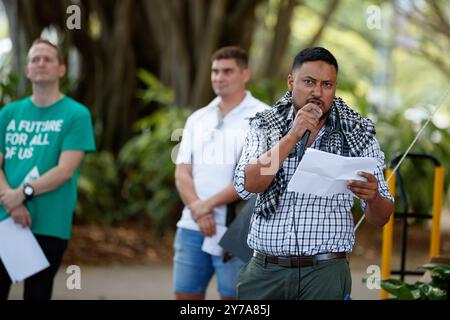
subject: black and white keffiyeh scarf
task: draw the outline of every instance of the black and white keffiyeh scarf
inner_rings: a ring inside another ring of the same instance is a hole
[[[370,119],[364,118],[359,114],[347,106],[345,102],[339,97],[334,96],[333,103],[330,112],[325,122],[325,131],[321,139],[320,150],[331,153],[351,157],[356,157],[361,156],[363,151],[369,144],[375,134],[375,129],[374,125]],[[261,131],[267,142],[267,150],[269,150],[288,132],[291,107],[293,102],[292,94],[289,90],[282,98],[277,101],[274,107],[267,111],[257,114],[251,121],[258,119]],[[268,189],[259,195],[255,207],[254,213],[267,219],[276,212],[281,195],[286,189],[287,185],[284,172],[283,167],[281,166]]]

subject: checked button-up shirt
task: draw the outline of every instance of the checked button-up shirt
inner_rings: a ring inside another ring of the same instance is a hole
[[[250,248],[265,254],[275,256],[305,256],[331,252],[351,252],[355,241],[353,216],[351,211],[354,202],[353,196],[348,194],[337,194],[327,197],[321,197],[310,194],[301,194],[294,192],[290,192],[286,190],[280,196],[277,212],[266,219],[254,214],[251,220],[251,224],[247,242]],[[264,136],[260,131],[258,119],[254,119],[251,124],[240,160],[235,170],[234,185],[237,192],[243,199],[249,199],[253,194],[244,190],[245,172],[246,165],[266,152],[267,146]],[[381,149],[375,137],[363,152],[362,157],[374,157],[380,161],[374,176],[378,179],[378,186],[380,195],[393,201],[392,197],[389,193],[383,172],[385,167],[384,160],[384,154]],[[283,162],[286,184],[290,181],[299,163],[296,156],[290,156]],[[310,148],[319,149],[321,139],[325,131],[322,127]],[[361,208],[365,209],[366,203],[361,200]],[[292,126],[292,117],[288,126]]]

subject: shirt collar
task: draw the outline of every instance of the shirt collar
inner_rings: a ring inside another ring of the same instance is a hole
[[[247,107],[251,105],[252,104],[248,103],[251,98],[252,98],[252,94],[248,91],[246,89],[245,94],[246,92],[244,99],[235,107],[230,111],[224,119],[233,114],[239,113]],[[219,105],[221,101],[221,97],[216,97],[211,103],[210,105],[220,114]]]

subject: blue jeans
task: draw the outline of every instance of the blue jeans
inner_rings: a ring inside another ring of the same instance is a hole
[[[216,273],[218,290],[221,297],[236,297],[236,287],[237,275],[241,267],[246,264],[236,256],[224,263],[221,256],[217,256],[211,255],[201,250],[204,237],[201,232],[182,228],[178,228],[176,234],[174,245],[175,249],[173,279],[173,288],[176,293],[184,293],[205,294],[209,283],[214,273]]]

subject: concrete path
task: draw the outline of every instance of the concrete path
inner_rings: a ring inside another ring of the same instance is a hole
[[[109,300],[113,299],[124,300],[170,300],[174,298],[171,286],[172,284],[172,269],[170,265],[150,265],[146,266],[123,266],[101,267],[81,267],[81,289],[68,290],[66,284],[71,274],[66,274],[66,267],[62,267],[58,273],[55,281],[53,299],[58,300]],[[374,289],[370,290],[362,282],[362,278],[369,276],[364,270],[352,270],[352,298],[355,300],[375,300],[379,298],[379,290]],[[23,283],[13,285],[10,295],[10,299],[22,299]],[[207,292],[207,298],[215,300],[219,298],[216,289],[216,281],[213,279]]]

